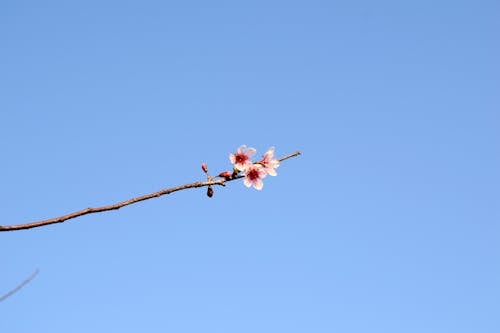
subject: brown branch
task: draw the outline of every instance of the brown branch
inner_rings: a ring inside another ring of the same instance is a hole
[[[201,182],[195,182],[162,190],[149,194],[144,195],[137,197],[111,205],[93,208],[90,207],[85,209],[58,217],[29,223],[6,226],[0,226],[0,232],[5,231],[13,231],[34,228],[62,222],[79,217],[84,215],[119,209],[126,206],[139,202],[169,194],[174,192],[191,188],[196,188],[210,186],[214,185],[225,186],[225,183],[231,181],[244,177],[243,175],[239,175],[230,179],[221,178],[221,179],[214,180],[209,176],[209,180]],[[280,162],[299,155],[302,154],[298,151],[296,152],[285,156],[279,159]]]
[[[36,269],[33,273],[16,287],[7,293],[2,296],[0,296],[0,302],[4,301],[4,300],[12,295],[21,289],[33,279],[38,273],[38,269]]]

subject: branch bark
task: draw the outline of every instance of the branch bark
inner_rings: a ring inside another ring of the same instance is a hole
[[[61,223],[66,221],[72,219],[85,215],[107,211],[116,210],[126,206],[134,204],[143,201],[169,194],[174,192],[191,188],[196,188],[216,185],[221,186],[225,186],[225,183],[245,177],[242,175],[237,175],[237,176],[227,180],[223,178],[214,180],[211,176],[207,181],[200,181],[165,189],[152,193],[129,199],[115,204],[99,207],[92,208],[92,207],[87,208],[61,216],[49,219],[33,222],[15,225],[10,225],[6,226],[0,225],[0,232],[9,231],[14,231],[35,228],[57,223]],[[298,150],[297,152],[287,155],[279,159],[280,162],[290,158],[295,157],[301,154]]]

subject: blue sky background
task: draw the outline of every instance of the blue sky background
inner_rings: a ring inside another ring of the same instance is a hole
[[[304,155],[282,163],[277,177],[267,177],[262,192],[244,187],[241,181],[233,182],[208,199],[203,188],[180,192],[112,212],[96,214],[44,228],[0,234],[0,294],[9,291],[38,267],[41,272],[29,285],[0,304],[2,332],[438,332],[498,332],[500,325],[500,148],[500,50],[498,39],[500,6],[497,1],[85,1],[7,1],[0,2],[0,115],[2,224],[14,224],[54,217],[87,207],[109,204],[168,187],[205,179],[199,165],[204,161],[214,173],[230,168],[228,155],[243,143],[256,148],[259,156],[273,144],[279,157],[300,149]]]

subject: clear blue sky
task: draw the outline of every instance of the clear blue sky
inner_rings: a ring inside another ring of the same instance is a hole
[[[1,224],[15,224],[53,217],[91,206],[106,205],[171,186],[205,179],[199,165],[204,161],[214,173],[231,167],[227,156],[242,143],[257,148],[259,156],[273,144],[279,157],[300,149],[304,155],[284,162],[275,177],[267,177],[262,192],[245,188],[241,181],[232,182],[208,200],[203,189],[188,190],[111,212],[86,216],[66,223],[37,229],[0,234],[0,294],[9,291],[38,267],[41,273],[22,290],[0,304],[0,332],[250,332],[427,332],[498,332],[500,328],[500,45],[498,41],[500,6],[498,1],[4,1],[0,3],[0,60]]]

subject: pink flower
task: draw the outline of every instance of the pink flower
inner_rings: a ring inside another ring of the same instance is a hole
[[[247,148],[246,145],[242,145],[236,150],[238,151],[234,154],[230,154],[229,158],[231,162],[237,170],[244,171],[251,165],[252,165],[251,158],[256,152],[257,151],[253,148]]]
[[[267,173],[268,174],[272,176],[276,176],[278,174],[277,173],[275,169],[279,167],[280,163],[275,157],[274,159],[274,153],[275,147],[270,147],[266,153],[264,155],[261,161],[257,162],[262,165],[264,169]]]
[[[246,169],[244,181],[245,186],[249,187],[253,186],[255,189],[260,190],[263,188],[263,184],[262,179],[266,177],[267,174],[263,166],[259,164],[251,164],[246,167]]]

